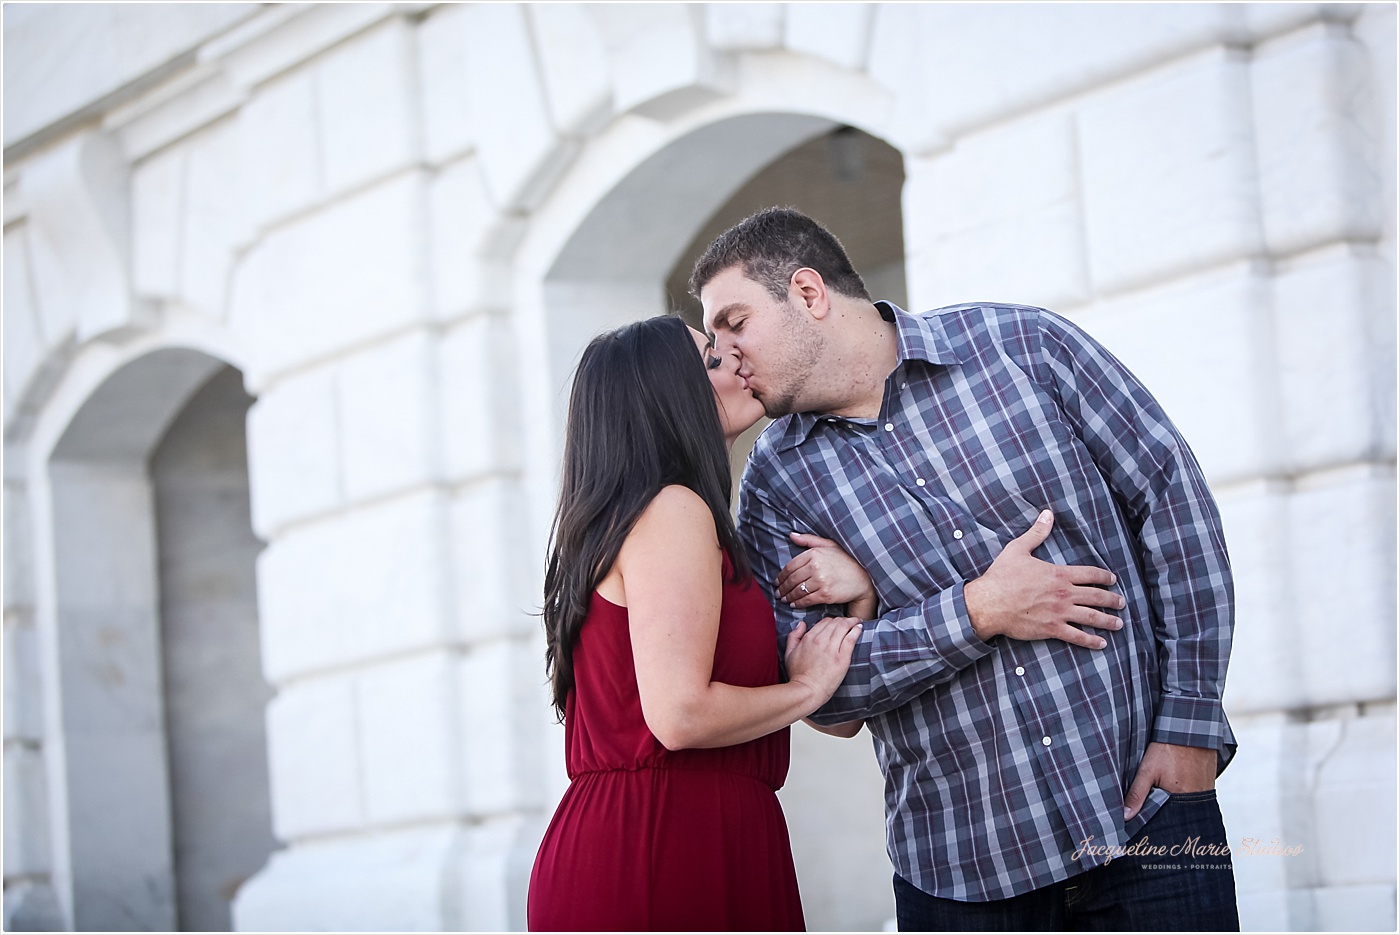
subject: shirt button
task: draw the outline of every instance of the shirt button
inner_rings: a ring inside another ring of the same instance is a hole
[[[1023,676],[1025,672],[1024,667],[1018,666],[1015,670],[1015,674],[1018,676]]]
[[[907,382],[901,382],[900,386],[901,388],[902,389],[907,387]]]
[[[893,423],[886,423],[883,428],[888,432],[892,432],[894,428]]]
[[[917,486],[922,487],[926,486],[926,481],[922,478],[918,478],[916,481]]]
[[[955,530],[952,536],[956,539],[962,539],[964,534],[961,530]]]
[[[1052,741],[1049,736],[1042,737],[1042,744],[1047,747],[1051,745]]]

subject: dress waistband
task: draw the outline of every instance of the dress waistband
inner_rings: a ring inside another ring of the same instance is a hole
[[[752,771],[741,771],[708,764],[676,763],[648,764],[632,766],[603,767],[570,772],[569,777],[571,781],[593,776],[640,774],[644,772],[684,772],[713,773],[752,780],[775,792],[782,784],[776,785],[767,777]]]

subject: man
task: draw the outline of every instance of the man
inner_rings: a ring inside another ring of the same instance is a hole
[[[882,613],[867,625],[842,689],[813,719],[827,725],[866,719],[886,781],[887,836],[900,929],[1238,929],[1233,876],[1213,787],[1235,746],[1220,704],[1232,628],[1232,583],[1217,511],[1194,457],[1154,399],[1124,367],[1081,330],[1044,309],[993,304],[956,306],[915,317],[871,297],[834,236],[791,209],[767,209],[722,234],[696,264],[691,281],[718,351],[739,355],[741,376],[775,422],[757,442],[741,485],[739,526],[759,579],[769,589],[798,550],[792,532],[831,538],[865,567],[872,579]],[[779,637],[831,608],[799,609],[775,600]]]

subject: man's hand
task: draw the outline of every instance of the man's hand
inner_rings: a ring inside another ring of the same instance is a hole
[[[1009,542],[984,575],[965,585],[964,593],[972,629],[984,642],[997,635],[1023,640],[1058,639],[1090,649],[1103,649],[1107,641],[1069,625],[1073,623],[1115,631],[1123,626],[1121,619],[1093,609],[1099,607],[1122,609],[1127,603],[1122,596],[1092,585],[1108,586],[1116,583],[1116,577],[1109,571],[1091,566],[1059,566],[1034,558],[1030,553],[1044,542],[1053,527],[1053,514],[1045,509],[1028,532]]]
[[[1217,771],[1217,753],[1212,749],[1153,742],[1148,745],[1125,799],[1124,820],[1128,820],[1138,813],[1151,789],[1156,786],[1170,793],[1188,793],[1213,789]]]

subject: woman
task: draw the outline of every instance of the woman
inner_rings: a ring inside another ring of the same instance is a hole
[[[751,574],[729,514],[730,478],[725,446],[762,416],[762,406],[679,318],[663,316],[629,325],[595,339],[584,352],[575,378],[567,424],[562,488],[545,585],[547,657],[556,709],[564,719],[567,767],[572,781],[545,836],[531,876],[528,915],[530,929],[696,930],[800,930],[803,921],[787,831],[776,796],[788,766],[788,725],[818,709],[841,683],[861,628],[853,618],[829,618],[795,631],[785,644],[789,681],[780,682],[772,612]]]

